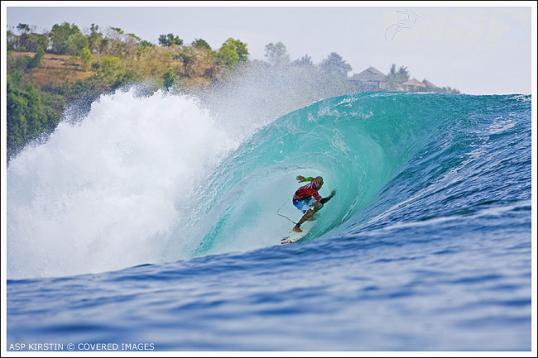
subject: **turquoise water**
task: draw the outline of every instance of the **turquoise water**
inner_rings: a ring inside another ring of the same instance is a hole
[[[207,182],[193,189],[196,197],[187,221],[165,246],[168,253],[183,250],[184,259],[166,264],[145,264],[111,272],[50,278],[8,280],[8,342],[153,342],[158,350],[531,350],[531,143],[530,96],[516,95],[494,96],[388,93],[364,93],[324,100],[285,115],[251,135],[210,173]],[[320,211],[310,234],[297,244],[279,247],[278,243],[293,225],[278,213],[297,221],[301,214],[290,204],[298,175],[325,177],[324,197],[334,188],[338,194]]]

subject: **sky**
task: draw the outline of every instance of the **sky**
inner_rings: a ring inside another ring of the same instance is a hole
[[[531,93],[531,7],[437,7],[277,7],[178,7],[171,3],[165,7],[70,7],[17,7],[16,2],[7,8],[7,27],[23,23],[36,26],[38,32],[51,29],[54,24],[64,22],[75,23],[85,32],[93,22],[103,28],[111,26],[121,28],[127,33],[133,33],[146,40],[156,43],[160,34],[174,33],[188,43],[198,38],[204,39],[214,48],[218,48],[227,38],[232,37],[247,43],[251,59],[264,59],[265,44],[281,41],[285,44],[292,59],[308,54],[317,64],[331,52],[339,53],[357,74],[372,65],[386,74],[392,64],[407,66],[411,76],[420,80],[427,79],[439,86],[449,86],[470,94],[490,94]]]

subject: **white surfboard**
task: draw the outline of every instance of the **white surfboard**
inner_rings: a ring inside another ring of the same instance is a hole
[[[315,221],[307,221],[301,225],[302,232],[296,232],[291,229],[290,230],[289,234],[281,240],[281,244],[284,245],[295,243],[305,237],[310,231],[314,225]]]

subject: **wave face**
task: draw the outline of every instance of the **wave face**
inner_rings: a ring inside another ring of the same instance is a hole
[[[24,150],[8,167],[8,298],[8,341],[50,341],[52,332],[63,332],[57,341],[95,341],[95,333],[105,341],[140,339],[150,334],[159,349],[306,350],[530,350],[531,208],[531,145],[530,96],[481,96],[391,93],[366,93],[327,99],[297,110],[269,123],[253,121],[222,125],[192,99],[158,94],[144,99],[125,93],[103,98],[80,124],[62,124],[46,144]],[[335,188],[338,194],[319,212],[313,231],[299,244],[282,247],[277,245],[293,224],[302,215],[290,204],[298,175],[325,177],[322,197]],[[99,272],[138,264],[143,265],[97,275],[66,276],[75,273]],[[69,300],[47,300],[39,291],[46,285],[49,298],[69,296]],[[40,305],[41,311],[33,311],[25,302]],[[39,276],[65,276],[57,278],[15,279]],[[78,288],[99,288],[99,294]],[[33,322],[44,322],[38,331]]]
[[[284,116],[255,134],[221,165],[198,195],[200,199],[199,211],[191,223],[202,241],[195,251],[197,255],[256,248],[276,244],[294,225],[278,214],[297,220],[302,214],[291,205],[291,199],[298,185],[294,178],[298,175],[323,176],[326,184],[321,193],[327,195],[333,187],[338,190],[338,194],[319,218],[311,234],[305,242],[337,228],[372,202],[381,189],[427,141],[440,137],[449,120],[455,116],[467,116],[472,109],[472,103],[459,103],[450,97],[385,94],[380,93],[357,96],[345,96],[319,102]]]

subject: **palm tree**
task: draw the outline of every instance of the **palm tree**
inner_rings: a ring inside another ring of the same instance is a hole
[[[388,75],[387,76],[387,81],[389,89],[397,89],[400,84],[409,80],[409,72],[406,66],[401,66],[397,71],[396,69],[396,65],[392,64]]]

